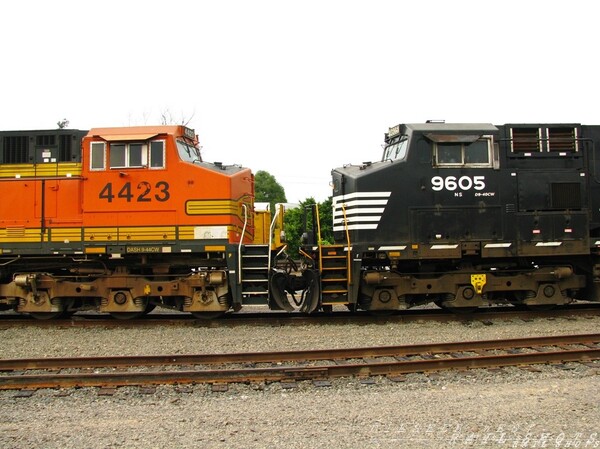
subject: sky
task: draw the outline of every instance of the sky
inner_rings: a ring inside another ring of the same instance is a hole
[[[289,202],[299,202],[311,197],[320,202],[331,196],[330,171],[336,167],[381,159],[384,134],[393,125],[434,119],[449,122],[523,123],[558,122],[598,124],[600,105],[597,29],[600,3],[581,0],[430,1],[374,0],[366,1],[310,0],[296,1],[274,0],[114,1],[20,0],[0,3],[0,129],[55,129],[58,121],[67,118],[74,129],[161,124],[163,115],[173,123],[187,122],[199,134],[204,160],[235,164],[269,172],[283,187]]]

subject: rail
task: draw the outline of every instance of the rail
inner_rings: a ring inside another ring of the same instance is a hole
[[[451,313],[438,308],[404,310],[391,315],[375,315],[365,311],[350,313],[347,309],[324,313],[307,314],[299,313],[283,314],[269,311],[234,313],[226,314],[219,318],[211,319],[199,319],[188,313],[182,312],[158,312],[125,321],[116,319],[107,314],[77,314],[71,317],[51,320],[39,320],[25,314],[0,313],[0,328],[17,327],[71,327],[75,328],[96,327],[127,328],[136,327],[179,326],[210,327],[264,326],[338,325],[345,324],[361,325],[370,324],[425,322],[482,322],[487,323],[493,320],[513,320],[532,321],[538,318],[556,319],[562,317],[570,320],[579,317],[591,318],[600,316],[600,303],[592,304],[573,304],[550,310],[520,310],[511,306],[495,307],[462,313]]]
[[[149,356],[59,359],[12,359],[0,361],[0,370],[15,373],[0,376],[0,389],[94,387],[168,384],[179,383],[226,383],[264,381],[287,381],[314,380],[353,376],[387,376],[454,369],[486,368],[527,365],[546,363],[587,362],[600,359],[600,334],[585,334],[503,340],[494,340],[399,346],[296,351],[286,352]],[[24,370],[50,370],[75,368],[94,368],[94,372],[22,374]],[[220,364],[223,368],[199,369],[189,369],[189,365],[208,365]],[[145,371],[139,370],[143,366],[159,366],[165,370]],[[114,372],[114,367],[135,367],[129,372]],[[239,363],[249,363],[253,367],[239,368]],[[264,367],[253,366],[259,363],[267,363]],[[103,372],[97,368],[113,368]],[[301,362],[295,365],[289,362]]]

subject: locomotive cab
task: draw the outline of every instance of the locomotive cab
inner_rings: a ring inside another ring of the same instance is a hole
[[[333,170],[334,206],[334,228],[336,240],[342,239],[346,227],[351,233],[350,237],[353,243],[370,242],[388,245],[391,241],[415,244],[439,243],[458,239],[463,233],[462,229],[452,228],[454,220],[448,218],[456,213],[465,214],[465,208],[477,208],[477,213],[481,214],[481,203],[494,204],[497,197],[485,182],[498,167],[498,154],[494,150],[493,137],[499,133],[495,126],[486,124],[454,125],[439,123],[399,125],[390,129],[386,139],[382,161],[340,168]],[[474,228],[482,232],[481,215],[476,215],[479,222]],[[395,214],[388,212],[394,210],[405,212]]]

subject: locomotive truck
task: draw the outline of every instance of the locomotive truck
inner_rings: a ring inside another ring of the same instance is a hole
[[[600,229],[600,158],[596,151],[600,127],[577,124],[452,124],[432,122],[394,126],[386,133],[382,160],[332,169],[334,244],[323,243],[318,206],[306,209],[300,268],[292,271],[285,249],[283,207],[271,212],[254,209],[254,178],[249,168],[202,160],[195,132],[183,126],[100,128],[88,130],[0,131],[0,307],[47,319],[78,310],[95,309],[118,318],[132,318],[160,306],[210,317],[253,304],[276,310],[312,312],[339,305],[382,314],[429,303],[453,310],[471,310],[496,303],[528,307],[555,307],[578,299],[598,301]]]

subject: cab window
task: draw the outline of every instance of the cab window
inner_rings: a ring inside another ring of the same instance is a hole
[[[104,142],[92,142],[90,152],[90,170],[105,170],[105,147],[106,147]]]
[[[383,161],[390,160],[392,161],[405,159],[408,147],[408,136],[397,136],[391,140],[389,144],[384,149]]]
[[[165,167],[165,141],[151,141],[150,144],[150,165],[149,163],[151,169],[161,168]]]
[[[111,143],[109,151],[110,168],[152,168],[150,169],[164,168],[165,164],[165,141],[152,141],[148,143],[144,142],[118,143]]]
[[[482,167],[488,167],[492,165],[491,156],[491,151],[492,145],[491,138],[483,137],[472,142],[440,142],[434,143],[434,149],[436,165],[440,167],[455,167],[459,166]]]

